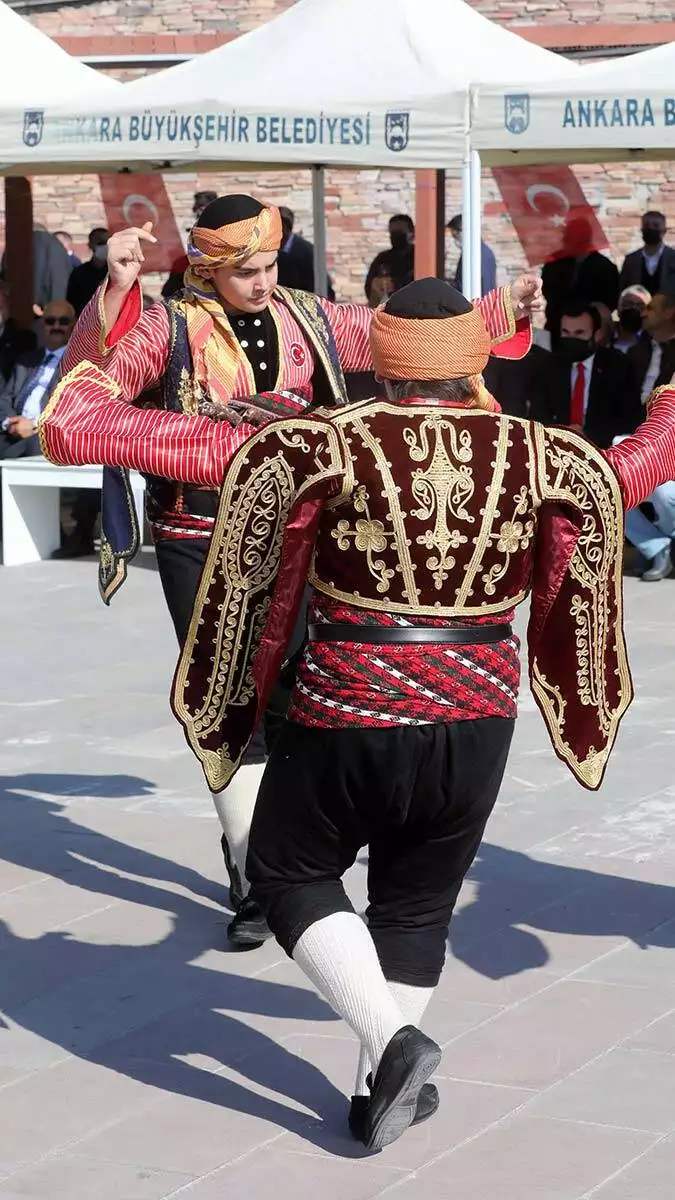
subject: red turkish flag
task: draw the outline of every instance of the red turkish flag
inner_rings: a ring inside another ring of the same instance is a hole
[[[99,176],[101,192],[106,214],[107,226],[113,233],[132,226],[140,227],[149,221],[153,222],[153,234],[158,239],[156,243],[143,243],[144,262],[141,273],[170,272],[178,261],[184,262],[185,253],[171,205],[161,175],[121,175],[107,174]]]
[[[576,256],[608,247],[608,240],[573,171],[566,165],[558,166],[493,168],[493,174],[530,266],[536,266],[560,257]]]

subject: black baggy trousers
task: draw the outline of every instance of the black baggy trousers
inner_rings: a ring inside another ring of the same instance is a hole
[[[513,719],[487,718],[443,724],[387,728],[315,729],[287,720],[274,745],[260,789],[251,832],[246,875],[280,945],[291,955],[296,943],[308,926],[335,912],[354,911],[342,885],[342,877],[365,844],[369,847],[367,920],[386,979],[421,987],[435,987],[443,967],[449,922],[465,875],[474,858],[499,791],[513,733]]]

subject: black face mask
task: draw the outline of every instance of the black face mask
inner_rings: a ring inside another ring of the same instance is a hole
[[[619,313],[619,325],[622,331],[628,334],[636,334],[642,330],[642,314],[638,309],[632,308],[626,308]]]
[[[407,249],[410,243],[407,233],[401,230],[390,231],[390,238],[392,249],[399,251]]]
[[[557,351],[559,355],[568,361],[573,362],[579,362],[584,360],[591,356],[596,350],[595,341],[569,337],[561,337],[558,346]]]
[[[659,245],[662,239],[662,235],[660,231],[654,228],[648,227],[650,228],[642,227],[642,235],[643,241],[646,246],[653,247]]]

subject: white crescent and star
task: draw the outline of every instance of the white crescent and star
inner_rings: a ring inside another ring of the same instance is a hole
[[[159,220],[159,213],[154,203],[145,196],[140,194],[131,194],[125,198],[122,208],[123,215],[126,222],[132,225],[131,209],[137,206],[145,208],[148,212],[148,220],[152,220],[155,225]]]
[[[562,226],[566,224],[565,214],[571,210],[571,202],[565,193],[559,188],[550,184],[534,184],[526,189],[525,196],[529,207],[536,213],[542,213],[537,201],[539,196],[544,195],[554,198],[560,202],[563,208],[563,213],[553,214],[549,219],[554,226]]]

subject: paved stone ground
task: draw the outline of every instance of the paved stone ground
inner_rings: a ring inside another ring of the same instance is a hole
[[[195,1200],[271,1200],[281,1188],[292,1198],[431,1200],[672,1200],[675,1154],[675,581],[649,586],[627,579],[628,631],[638,698],[625,722],[605,787],[598,796],[581,790],[554,757],[526,693],[505,788],[454,923],[451,955],[426,1025],[443,1046],[440,1114],[374,1159],[365,1159],[344,1129],[355,1054],[354,1040],[274,945],[240,956],[224,949],[223,878],[215,816],[165,701],[174,645],[150,553],[110,612],[97,601],[92,563],[52,564],[0,571],[1,671],[0,684],[0,1199],[145,1200],[182,1196]],[[364,866],[350,876],[354,896],[364,898]]]

